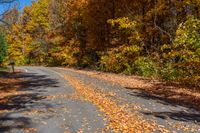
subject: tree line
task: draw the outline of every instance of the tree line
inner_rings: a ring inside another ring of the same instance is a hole
[[[198,86],[200,83],[200,0],[107,0],[36,0],[29,6],[24,7],[22,13],[15,8],[3,15],[3,20],[9,24],[9,26],[2,24],[5,30],[8,46],[7,57],[5,61],[13,60],[19,65],[31,64],[36,65],[61,66],[84,67],[98,70],[118,73],[133,74],[170,80],[183,82]]]

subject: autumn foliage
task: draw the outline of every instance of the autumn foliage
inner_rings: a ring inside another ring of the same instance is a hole
[[[117,73],[134,74],[151,77],[162,78],[168,80],[180,81],[194,85],[199,86],[200,80],[200,6],[199,0],[145,0],[103,0],[99,1],[91,0],[39,0],[34,2],[29,6],[24,8],[21,15],[16,10],[7,15],[7,20],[11,20],[11,27],[7,32],[7,39],[9,46],[8,53],[9,55],[7,60],[11,59],[16,61],[18,65],[30,64],[37,65],[62,66],[87,67],[99,70],[113,72]]]

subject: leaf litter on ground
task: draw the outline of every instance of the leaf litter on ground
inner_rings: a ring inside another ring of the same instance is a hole
[[[161,127],[154,122],[150,121],[152,122],[146,120],[141,117],[135,112],[129,112],[127,108],[128,108],[127,105],[121,106],[119,106],[116,102],[112,100],[109,96],[114,96],[115,94],[111,92],[110,93],[106,93],[102,91],[93,89],[91,86],[83,84],[81,81],[73,77],[66,75],[65,78],[75,89],[77,94],[81,97],[84,97],[85,100],[92,103],[98,107],[100,111],[104,113],[106,117],[106,121],[108,122],[107,129],[106,127],[105,131],[112,130],[115,132],[124,132],[131,133],[129,132],[138,133],[144,133],[142,132],[150,133],[155,131],[159,131],[164,133],[168,133],[169,131],[162,127]]]

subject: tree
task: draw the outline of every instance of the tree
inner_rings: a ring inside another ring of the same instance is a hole
[[[23,12],[19,16],[16,23],[14,15],[18,13],[14,9],[5,17],[12,26],[7,38],[9,45],[9,57],[14,58],[19,61],[18,64],[28,63],[35,64],[62,65],[97,68],[103,70],[117,72],[124,72],[130,74],[140,74],[146,76],[161,74],[159,77],[168,77],[170,68],[174,76],[179,64],[184,69],[178,69],[188,74],[180,74],[190,78],[197,77],[199,72],[198,66],[199,54],[199,49],[194,48],[199,42],[199,29],[194,29],[200,25],[195,22],[200,19],[200,4],[199,0],[128,0],[102,0],[98,1],[92,0],[38,0],[33,2],[30,6],[24,8]],[[176,80],[178,77],[174,77],[170,79]],[[192,15],[194,18],[187,18]]]
[[[0,22],[7,25],[7,26],[10,25],[7,21],[5,21],[3,17],[8,13],[9,13],[10,9],[10,7],[13,7],[11,5],[16,2],[18,1],[16,0],[0,0],[0,7],[2,5],[6,5],[7,7],[7,9],[6,10],[1,12],[0,17]]]
[[[170,46],[165,46],[165,50],[167,50],[170,52],[164,55],[168,60],[173,59],[173,66],[176,71],[177,76],[176,79],[180,81],[188,82],[188,81],[194,84],[199,85],[200,77],[200,19],[198,19],[193,16],[188,16],[186,21],[180,24],[176,32],[175,41],[174,39],[174,44]]]
[[[22,41],[21,30],[21,26],[18,24],[14,24],[13,26],[12,24],[11,31],[10,30],[8,35],[7,33],[7,41],[9,46],[8,51],[8,56],[9,60],[16,61],[14,62],[18,65],[24,65],[25,61],[25,57],[23,52],[24,48],[22,44],[23,44]]]
[[[7,54],[7,43],[5,37],[1,31],[0,34],[0,66],[2,64]]]
[[[10,45],[9,50],[9,57],[16,61],[17,64],[27,64],[25,63],[31,64],[29,63],[40,64],[45,63],[45,61],[48,55],[48,51],[49,47],[47,42],[46,41],[47,35],[49,31],[49,27],[48,16],[49,15],[48,10],[48,0],[40,0],[36,2],[33,2],[31,6],[29,7],[24,7],[23,13],[22,14],[18,19],[17,23],[13,24],[10,31],[7,37],[9,45]]]

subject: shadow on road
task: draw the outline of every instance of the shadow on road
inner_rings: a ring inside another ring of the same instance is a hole
[[[38,75],[34,73],[18,73],[20,74],[10,75],[6,75],[10,78],[11,77],[15,79],[20,79],[19,82],[10,83],[0,83],[0,86],[4,86],[0,88],[0,93],[3,93],[12,92],[10,95],[6,96],[0,98],[0,132],[5,132],[5,131],[9,132],[10,130],[17,129],[22,129],[27,128],[31,126],[32,122],[31,118],[27,116],[28,117],[20,116],[18,113],[26,111],[30,111],[35,108],[49,108],[52,106],[49,104],[45,103],[41,100],[43,100],[46,98],[44,94],[46,91],[47,93],[47,87],[60,87],[56,85],[58,82],[56,80],[52,79],[45,75]]]
[[[148,112],[150,111],[141,112],[145,115],[152,116],[163,119],[172,119],[177,121],[188,122],[198,122],[200,125],[200,112],[195,108],[189,104],[184,103],[181,103],[177,101],[167,99],[163,96],[161,95],[157,95],[151,94],[148,92],[140,89],[134,88],[127,88],[125,89],[135,90],[137,91],[132,91],[128,94],[135,97],[138,97],[149,100],[149,102],[154,103],[158,103],[156,109],[157,107],[157,111],[155,112]],[[161,111],[160,108],[164,106],[164,107],[167,108],[169,111]],[[170,107],[174,107],[176,109],[181,110],[183,111],[171,110],[169,110],[169,109]],[[160,107],[159,106],[159,104],[163,105]],[[185,109],[181,109],[182,106]],[[170,95],[173,96],[173,95],[174,94]]]
[[[168,119],[168,118],[179,121],[188,122],[193,122],[198,123],[196,122],[200,123],[200,114],[189,112],[177,111],[173,111],[175,112],[153,112],[151,113],[147,112],[143,112],[143,114],[152,116],[157,117],[163,119]]]

